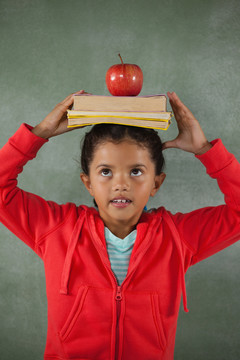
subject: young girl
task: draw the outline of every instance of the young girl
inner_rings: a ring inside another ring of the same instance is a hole
[[[35,128],[23,123],[0,152],[0,181],[1,193],[0,214],[1,222],[34,250],[44,260],[48,305],[48,330],[44,360],[64,360],[68,359],[83,360],[148,360],[173,359],[175,337],[180,300],[182,294],[184,309],[188,312],[184,275],[190,266],[232,244],[240,238],[240,166],[234,156],[227,151],[220,140],[208,142],[198,122],[188,108],[183,104],[175,93],[168,93],[179,131],[177,138],[162,145],[157,133],[153,130],[116,125],[96,125],[85,137],[82,152],[82,181],[95,200],[97,207],[77,206],[71,203],[60,205],[19,189],[16,178],[28,160],[33,159],[42,145],[50,138],[68,131],[66,112],[73,102],[73,95],[69,96],[62,102]],[[193,153],[203,164],[211,177],[217,179],[220,189],[225,194],[226,205],[204,208],[186,214],[178,213],[174,215],[162,207],[148,212],[143,210],[149,198],[156,194],[164,180],[162,149],[173,147]]]

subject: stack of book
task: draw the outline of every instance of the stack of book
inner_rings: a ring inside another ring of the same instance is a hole
[[[73,110],[68,110],[68,127],[84,126],[102,123],[110,123],[158,129],[167,130],[171,122],[172,112],[167,111],[167,100],[166,95],[154,95],[130,97],[131,96],[107,96],[84,94],[74,96]]]

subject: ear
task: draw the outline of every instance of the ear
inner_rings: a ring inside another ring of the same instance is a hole
[[[94,196],[93,190],[91,184],[90,177],[84,173],[81,173],[80,176],[81,179],[86,188],[90,194],[90,195]]]
[[[154,185],[151,191],[150,196],[155,196],[155,195],[161,186],[166,177],[166,174],[162,172],[162,173],[159,174],[161,175],[156,175],[154,181]]]

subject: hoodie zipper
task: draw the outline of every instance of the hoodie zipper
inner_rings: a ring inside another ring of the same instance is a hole
[[[101,257],[103,263],[106,269],[109,273],[110,274],[112,279],[113,279],[116,291],[115,299],[116,303],[116,322],[115,345],[115,360],[119,359],[118,358],[119,348],[119,322],[121,311],[122,291],[121,285],[120,287],[118,284],[118,282],[116,277],[114,273],[108,263]],[[93,235],[92,229],[89,223],[89,219],[88,222],[89,229],[92,235],[92,239],[95,240],[94,236]],[[99,254],[99,249],[94,240],[93,242]]]
[[[116,293],[115,297],[116,305],[116,321],[115,344],[115,360],[118,360],[119,352],[119,341],[120,333],[119,324],[121,312],[121,303],[123,298],[122,295],[122,287],[118,285],[118,282],[116,277],[114,273],[111,268],[109,269],[108,265],[103,261],[104,264],[107,269],[111,274],[114,280],[116,287]]]
[[[122,291],[122,287],[123,283],[132,276],[136,270],[140,261],[145,254],[149,246],[149,243],[147,243],[141,252],[141,258],[134,267],[131,271],[131,272],[126,275],[126,277],[121,285],[121,286],[119,286],[115,275],[108,263],[107,264],[101,255],[101,258],[103,263],[108,272],[111,274],[111,277],[114,281],[116,288],[116,294],[115,298],[116,302],[116,323],[115,344],[115,360],[118,360],[119,354],[119,340],[120,334],[119,327],[119,323],[121,312]],[[99,254],[99,250],[100,250],[95,241],[95,238],[93,234],[92,228],[89,223],[88,219],[88,224],[90,232],[92,236],[93,242]],[[101,252],[103,251],[101,248]],[[94,222],[93,225],[95,225]],[[105,258],[105,253],[104,256]]]
[[[119,322],[121,311],[121,307],[122,295],[121,286],[117,286],[117,290],[115,299],[116,299],[116,334],[115,356],[115,360],[119,359],[118,358],[119,348]]]

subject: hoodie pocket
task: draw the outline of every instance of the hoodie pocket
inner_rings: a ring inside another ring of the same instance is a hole
[[[162,321],[160,313],[159,300],[158,294],[151,294],[151,298],[152,312],[153,318],[157,333],[158,337],[159,344],[162,350],[164,350],[166,346],[166,338]]]
[[[75,301],[71,310],[66,320],[66,321],[59,334],[62,341],[65,341],[71,332],[76,322],[79,317],[82,310],[85,299],[88,291],[88,287],[86,286],[81,286],[78,291]]]

